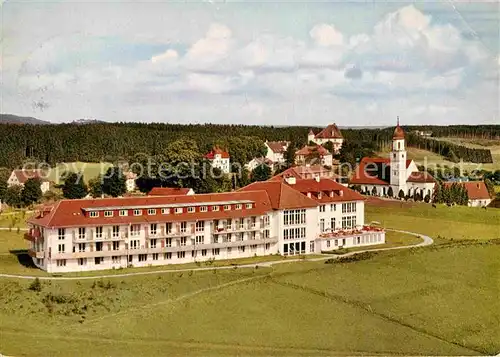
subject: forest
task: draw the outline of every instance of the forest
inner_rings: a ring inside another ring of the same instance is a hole
[[[180,139],[193,140],[202,154],[208,152],[215,144],[229,151],[233,162],[245,163],[255,157],[262,156],[265,152],[264,141],[291,140],[296,148],[307,144],[307,133],[311,129],[317,134],[323,127],[302,127],[292,126],[288,127],[268,126],[201,124],[183,125],[179,124],[105,123],[90,124],[30,125],[0,124],[0,167],[12,168],[19,167],[26,161],[45,162],[51,165],[61,162],[81,161],[86,162],[115,162],[120,159],[129,160],[138,154],[151,155],[162,154],[169,144]],[[342,129],[342,133],[350,147],[357,150],[349,158],[350,162],[367,153],[374,152],[391,140],[394,127],[389,127],[384,129]],[[429,150],[438,150],[445,156],[455,155],[458,159],[462,158],[466,161],[479,162],[491,162],[491,155],[488,150],[469,149],[456,144],[442,143],[436,146],[427,140],[408,134],[409,146],[427,145]],[[476,135],[488,137],[500,137],[500,126],[483,126],[418,127],[414,126],[403,127],[408,132],[415,130],[432,130],[435,136],[446,135]]]

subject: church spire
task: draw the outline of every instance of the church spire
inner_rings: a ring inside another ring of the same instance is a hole
[[[399,117],[398,115],[397,117],[397,126],[399,127],[400,126]]]

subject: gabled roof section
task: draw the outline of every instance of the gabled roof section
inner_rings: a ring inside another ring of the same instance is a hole
[[[294,209],[316,207],[318,204],[313,200],[302,194],[288,185],[280,181],[263,181],[261,182],[255,182],[240,189],[238,192],[242,192],[260,190],[266,191],[271,203],[273,210]]]
[[[289,143],[290,142],[282,141],[276,141],[272,142],[266,142],[266,145],[275,153],[284,153]]]
[[[37,178],[42,182],[47,181],[47,180],[43,171],[39,169],[26,170],[22,169],[24,170],[18,169],[20,170],[13,170],[13,172],[19,182],[19,183],[24,184],[28,179],[33,178]]]
[[[331,154],[327,149],[320,145],[312,146],[307,146],[307,145],[302,148],[298,150],[295,154],[301,156],[306,156],[310,155],[313,151],[317,150],[320,156],[324,156],[331,155]]]
[[[295,177],[296,179],[300,179],[304,178],[304,175],[318,175],[323,176],[338,177],[338,175],[331,172],[331,169],[326,168],[321,165],[312,165],[308,166],[293,166],[278,174],[269,179],[269,181],[281,181],[287,177]]]
[[[216,146],[208,153],[204,156],[209,160],[213,160],[217,154],[222,156],[220,157],[222,158],[230,158],[230,157],[229,153]]]
[[[190,192],[191,188],[180,188],[160,187],[154,187],[148,194],[148,195],[153,196],[167,196],[182,195],[186,195]]]
[[[436,181],[433,176],[426,172],[420,171],[416,171],[418,172],[412,172],[408,178],[406,182],[423,183],[435,183]]]
[[[365,157],[361,161],[354,172],[350,180],[350,184],[363,184],[386,185],[390,184],[390,159],[386,158],[374,158]],[[406,160],[406,169],[410,166],[412,160]]]
[[[320,178],[319,180],[315,179],[306,179],[296,180],[295,184],[290,184],[291,187],[305,195],[309,193],[311,194],[311,198],[320,203],[351,201],[360,201],[364,200],[363,196],[357,192],[346,187],[328,178]]]
[[[343,137],[339,129],[335,123],[329,125],[324,129],[322,131],[315,135],[315,138],[328,139],[336,139],[343,138]]]

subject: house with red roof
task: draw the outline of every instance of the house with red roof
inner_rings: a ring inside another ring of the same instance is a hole
[[[230,161],[230,156],[228,152],[216,146],[210,152],[205,155],[205,158],[210,161],[212,166],[218,168],[224,173],[228,174],[231,170]]]
[[[491,203],[492,199],[484,182],[485,181],[468,181],[466,182],[445,182],[444,186],[448,188],[452,185],[455,184],[463,186],[466,190],[468,195],[468,207],[486,207]]]
[[[340,130],[335,123],[329,125],[318,133],[316,134],[311,130],[309,131],[307,139],[308,143],[311,142],[321,145],[330,142],[333,144],[333,150],[335,154],[338,154],[342,146],[344,140]]]
[[[155,187],[151,189],[151,191],[147,194],[150,196],[164,196],[185,195],[193,195],[195,191],[191,188],[182,188],[160,187]]]
[[[265,141],[265,145],[267,149],[266,157],[273,165],[277,164],[281,164],[285,162],[285,153],[290,143],[291,142],[285,141]]]
[[[61,200],[51,206],[43,206],[28,221],[29,230],[24,237],[29,243],[28,252],[36,266],[49,272],[68,272],[187,263],[210,260],[231,259],[275,254],[290,255],[314,254],[343,247],[355,247],[385,243],[385,234],[383,230],[364,226],[364,199],[358,193],[331,180],[318,178],[314,179],[255,182],[235,192],[203,194],[184,194],[184,190],[180,189],[173,192],[164,188],[157,188],[147,196],[70,200]]]
[[[274,181],[282,181],[289,177],[293,177],[297,180],[302,179],[325,178],[329,178],[333,179],[338,182],[339,181],[339,177],[331,168],[327,168],[321,165],[303,165],[299,166],[293,166],[278,174],[274,176],[269,180]]]
[[[300,149],[295,152],[295,162],[297,165],[316,164],[332,167],[333,163],[333,155],[327,149],[320,145],[311,146],[307,145]]]
[[[399,197],[402,193],[406,196],[413,196],[418,193],[423,198],[428,195],[432,199],[436,181],[429,173],[425,172],[419,171],[414,161],[407,158],[407,153],[405,149],[405,134],[403,129],[399,124],[399,116],[398,122],[393,134],[392,143],[392,149],[389,158],[378,158],[364,157],[357,166],[350,178],[350,184],[361,187],[361,191],[369,194],[381,196],[391,196],[392,190],[392,197]]]
[[[12,173],[7,181],[8,187],[19,185],[19,186],[23,186],[27,180],[31,178],[35,178],[40,180],[40,186],[42,193],[47,192],[50,188],[50,182],[47,178],[48,174],[42,170],[38,169],[16,169],[12,171]]]

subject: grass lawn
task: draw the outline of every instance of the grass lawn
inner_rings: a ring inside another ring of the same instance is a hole
[[[378,221],[385,227],[421,233],[435,238],[439,236],[446,239],[487,239],[500,238],[500,210],[496,209],[487,209],[459,206],[449,207],[445,205],[438,205],[434,209],[431,204],[419,203],[415,203],[411,204],[397,201],[376,203],[377,202],[368,201],[365,207],[365,222]]]
[[[433,355],[461,355],[496,354],[500,349],[500,308],[497,296],[500,246],[486,243],[423,248],[407,251],[380,253],[368,260],[351,263],[328,264],[307,261],[268,268],[170,274],[97,281],[63,281],[43,282],[39,292],[29,290],[30,281],[3,280],[0,292],[0,351],[6,355],[27,356],[135,356],[139,355],[200,356],[289,356],[382,354]]]
[[[85,182],[87,182],[91,179],[96,177],[100,174],[104,174],[108,168],[113,164],[104,162],[102,163],[96,163],[74,162],[70,162],[68,163],[59,163],[56,167],[51,169],[48,179],[57,183],[55,184],[62,183],[59,179],[62,174],[67,171],[74,172],[83,172]]]

